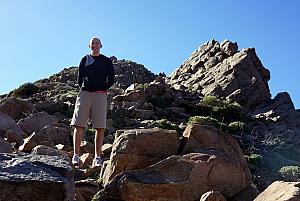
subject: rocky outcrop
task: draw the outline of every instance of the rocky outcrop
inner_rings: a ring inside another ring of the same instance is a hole
[[[258,108],[253,108],[249,116],[251,117],[252,121],[248,123],[251,132],[252,142],[247,141],[243,144],[251,143],[254,148],[259,149],[264,161],[268,165],[263,168],[269,168],[264,171],[276,171],[284,166],[295,165],[300,166],[300,121],[300,111],[295,109],[290,97],[288,93],[278,93],[268,104]]]
[[[298,182],[289,182],[277,181],[273,183],[272,183],[269,187],[256,197],[254,201],[275,201],[273,200],[280,201],[299,201],[300,199],[300,183]]]
[[[75,185],[74,187],[74,173],[68,161],[63,158],[55,156],[36,155],[24,154],[0,154],[0,200],[44,200],[46,201],[61,200],[67,201],[74,200]]]
[[[123,89],[125,89],[128,87],[133,83],[148,83],[154,80],[157,76],[145,68],[144,65],[138,64],[135,62],[130,61],[126,60],[118,60],[114,59],[113,62],[115,69],[115,81],[116,79],[115,85]]]
[[[232,101],[236,101],[245,106],[252,106],[261,104],[270,99],[271,96],[267,81],[270,79],[270,74],[268,70],[264,68],[256,54],[254,48],[244,49],[238,52],[237,44],[226,40],[221,43],[213,40],[198,48],[181,66],[172,73],[169,83],[176,89],[181,88],[194,91],[198,91],[205,95],[213,95],[225,98]]]

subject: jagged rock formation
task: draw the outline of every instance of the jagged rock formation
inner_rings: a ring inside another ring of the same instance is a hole
[[[270,78],[270,74],[268,70],[264,68],[256,54],[254,48],[243,49],[239,53],[237,44],[226,40],[221,43],[213,40],[198,48],[181,66],[172,73],[170,80],[170,84],[175,88],[182,88],[194,91],[198,91],[205,95],[215,95],[219,97],[223,97],[229,100],[236,101],[245,106],[251,106],[260,104],[270,99],[271,96],[267,82]]]

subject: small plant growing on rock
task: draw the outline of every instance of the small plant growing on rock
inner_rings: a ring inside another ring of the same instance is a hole
[[[227,129],[227,125],[223,123],[218,121],[217,119],[207,116],[196,116],[189,118],[189,122],[187,122],[191,124],[195,123],[199,123],[201,124],[213,126],[221,130],[222,131],[226,131]]]
[[[208,106],[214,107],[218,106],[222,106],[223,104],[221,100],[217,99],[217,97],[215,96],[208,95],[204,97],[202,101],[202,104]]]
[[[300,167],[298,166],[284,166],[286,167],[282,167],[279,171],[279,172],[285,181],[300,181]]]
[[[250,156],[246,156],[246,160],[250,163],[258,167],[261,167],[262,163],[262,161],[263,157],[259,154],[251,154]]]
[[[242,135],[245,130],[246,126],[245,123],[238,121],[234,121],[236,122],[231,122],[228,126],[228,132],[232,134]]]

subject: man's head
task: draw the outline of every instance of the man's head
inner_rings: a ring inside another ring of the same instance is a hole
[[[99,55],[100,53],[100,48],[102,48],[101,40],[100,39],[96,37],[92,37],[89,44],[89,47],[91,50],[92,55]]]

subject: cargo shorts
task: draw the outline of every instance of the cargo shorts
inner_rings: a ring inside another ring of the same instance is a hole
[[[90,119],[92,123],[94,128],[106,128],[107,105],[107,94],[104,92],[101,93],[97,92],[80,91],[78,95],[76,100],[75,107],[72,119],[70,124],[71,126],[75,126],[86,127],[87,125],[87,121]]]

